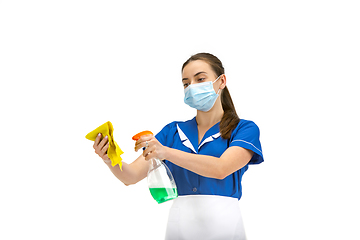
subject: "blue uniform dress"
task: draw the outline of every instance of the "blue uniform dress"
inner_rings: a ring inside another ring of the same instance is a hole
[[[232,133],[230,139],[223,139],[220,134],[219,122],[206,132],[199,145],[198,140],[198,131],[196,117],[191,120],[183,122],[173,122],[164,127],[156,136],[157,139],[162,145],[190,153],[219,157],[230,147],[236,146],[248,149],[254,152],[253,156],[249,163],[239,170],[231,174],[222,180],[201,176],[189,170],[183,168],[166,160],[163,161],[171,170],[177,186],[179,198],[175,199],[169,216],[166,239],[195,239],[195,237],[201,237],[201,239],[245,239],[245,235],[243,230],[241,216],[237,201],[241,198],[242,194],[241,180],[243,175],[247,170],[249,164],[258,164],[264,161],[259,136],[259,129],[255,123],[251,121],[241,119],[239,123]],[[221,217],[221,222],[217,222],[217,219]],[[228,206],[234,206],[233,210]],[[204,207],[208,204],[208,208]]]

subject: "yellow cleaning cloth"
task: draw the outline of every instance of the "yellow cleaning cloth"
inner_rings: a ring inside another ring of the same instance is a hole
[[[103,137],[108,136],[109,146],[108,151],[107,149],[107,154],[111,161],[113,168],[117,163],[122,171],[122,158],[119,156],[124,153],[120,148],[113,138],[113,131],[114,129],[112,123],[108,121],[86,135],[86,138],[94,142],[96,138],[99,133],[101,133]]]

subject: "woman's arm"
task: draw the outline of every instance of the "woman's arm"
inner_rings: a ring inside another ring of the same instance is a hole
[[[109,159],[107,163],[104,161],[111,171],[115,176],[116,177],[127,186],[133,184],[134,184],[140,181],[146,177],[149,167],[149,162],[145,161],[145,159],[141,154],[135,161],[130,164],[128,164],[124,162],[122,164],[122,171],[120,170],[119,165],[115,165],[114,168],[111,164],[111,160]]]
[[[166,147],[160,144],[156,138],[150,135],[148,135],[140,138],[136,143],[135,149],[136,151],[146,146],[146,140],[148,143],[148,148],[144,150],[143,155],[147,161],[152,158],[157,158],[163,160],[165,159],[179,166],[203,176],[212,178],[223,179],[229,175],[245,166],[251,159],[253,155],[252,151],[247,149],[235,146],[229,148],[224,152],[220,158],[204,155],[187,153],[182,151]]]
[[[95,140],[93,148],[95,149],[96,154],[98,154],[116,177],[127,186],[138,182],[146,177],[148,172],[149,164],[142,155],[137,158],[133,163],[129,164],[123,162],[122,167],[122,172],[118,165],[112,166],[110,159],[106,153],[109,146],[107,136],[101,140],[101,134],[99,134]]]
[[[246,165],[251,159],[254,153],[250,150],[235,146],[229,148],[224,152],[220,158],[204,155],[187,153],[179,150],[168,148],[166,150],[165,159],[170,161],[179,166],[194,172],[200,175],[207,177],[219,179],[223,179],[229,175],[240,169]]]

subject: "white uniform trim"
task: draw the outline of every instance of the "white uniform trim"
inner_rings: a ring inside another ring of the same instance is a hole
[[[187,137],[180,128],[178,124],[177,123],[177,128],[181,141],[189,140],[188,139]]]
[[[205,143],[210,142],[219,137],[220,137],[220,135],[222,134],[219,133],[215,134],[205,139],[201,144],[198,149],[200,149]]]
[[[177,129],[181,140],[183,144],[184,145],[189,148],[194,152],[197,153],[197,152],[193,146],[188,138],[180,128],[178,124],[177,125]]]
[[[230,144],[233,142],[238,141],[244,142],[251,145],[261,153],[262,153],[262,151],[256,147],[256,146],[249,142],[242,140],[233,140]]]
[[[180,138],[183,144],[184,145],[189,148],[194,152],[197,153],[197,152],[192,144],[188,138],[181,129],[177,123],[177,128],[179,135]],[[207,138],[199,145],[198,150],[206,143],[210,142],[217,138],[221,136],[220,132],[217,133]]]
[[[191,140],[187,140],[183,142],[182,142],[186,147],[190,148],[193,152],[197,153],[197,152],[194,148],[191,142],[189,141]]]

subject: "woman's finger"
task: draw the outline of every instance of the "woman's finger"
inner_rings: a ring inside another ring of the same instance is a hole
[[[143,149],[147,147],[148,147],[149,143],[149,141],[140,141],[140,140],[136,143],[135,148],[136,153],[139,149]]]
[[[141,148],[141,142],[137,141],[135,144],[135,147],[134,148],[136,152]]]
[[[102,134],[100,133],[99,133],[96,138],[94,142],[93,148],[95,149],[98,145],[101,139]]]
[[[99,150],[101,150],[105,145],[108,141],[108,136],[105,136],[100,142],[98,145]]]
[[[152,151],[148,152],[149,153],[145,156],[144,156],[146,161],[150,160],[154,158],[157,158],[156,153],[157,155],[156,150]]]
[[[106,163],[110,163],[111,160],[110,159],[107,154],[107,151],[109,147],[109,143],[108,138],[106,135],[103,139],[101,139],[102,135],[103,134],[99,133],[96,138],[94,142],[93,148],[95,149],[95,153],[99,155],[103,160]]]
[[[153,145],[152,147],[148,147],[144,149],[143,154],[144,158],[145,157],[154,150],[154,149]]]
[[[106,153],[109,147],[109,141],[108,141],[101,150],[104,154]]]

